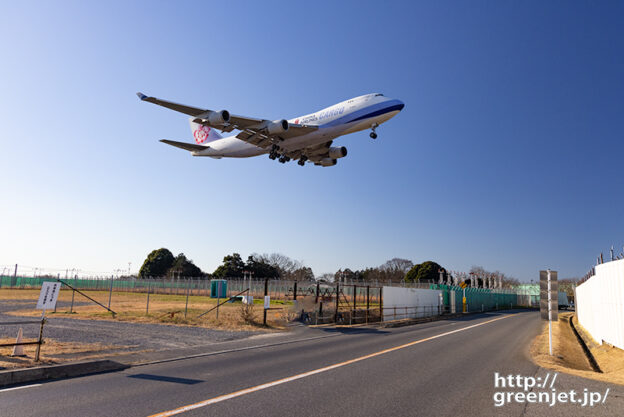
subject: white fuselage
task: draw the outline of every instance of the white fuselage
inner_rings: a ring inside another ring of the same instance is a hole
[[[314,113],[288,120],[289,123],[318,126],[317,130],[307,134],[289,139],[280,144],[281,148],[287,151],[303,149],[325,143],[343,135],[369,129],[390,119],[400,112],[405,105],[399,100],[387,98],[381,94],[369,94],[344,101]],[[270,149],[264,149],[239,139],[234,136],[230,136],[210,142],[205,150],[191,152],[195,156],[208,156],[217,158],[226,157],[251,157],[267,153]]]

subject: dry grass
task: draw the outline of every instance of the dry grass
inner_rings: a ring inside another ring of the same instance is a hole
[[[202,296],[189,296],[187,313],[185,318],[186,295],[150,294],[149,303],[149,314],[146,314],[147,293],[112,292],[111,309],[117,313],[114,318],[111,313],[77,293],[75,295],[75,303],[88,301],[89,305],[79,306],[75,305],[71,314],[69,307],[57,308],[56,312],[45,312],[49,317],[64,317],[76,319],[97,320],[113,320],[144,323],[156,323],[176,325],[198,326],[214,329],[241,330],[251,331],[268,329],[262,325],[261,318],[256,317],[250,321],[245,321],[240,312],[240,302],[232,303],[227,303],[219,307],[219,315],[217,320],[216,309],[200,318],[196,317],[217,305],[217,300]],[[40,290],[0,289],[0,300],[33,300],[32,307],[12,311],[7,314],[37,317],[41,315],[40,311],[34,309]],[[269,329],[283,329],[286,323],[282,310],[268,310],[267,323]],[[108,305],[108,299],[109,293],[105,291],[89,291],[85,293],[103,305]],[[62,290],[59,296],[59,301],[71,302],[72,290]],[[262,304],[254,306],[258,310],[262,311]],[[276,305],[271,307],[283,307],[288,310],[289,306]]]
[[[77,357],[81,360],[93,359],[114,354],[109,351],[130,348],[133,346],[108,345],[95,343],[60,342],[50,339],[43,338],[45,343],[41,346],[40,359],[38,363],[34,361],[36,348],[36,345],[27,345],[23,346],[25,357],[10,357],[13,351],[13,347],[0,347],[0,369],[4,368],[9,369],[61,363],[63,362],[76,360]],[[0,338],[0,344],[15,342],[15,338]],[[23,342],[29,342],[36,341],[36,339],[24,339]]]
[[[552,323],[553,345],[553,356],[549,356],[548,324],[545,320],[541,334],[534,339],[530,350],[533,361],[539,366],[561,372],[596,380],[624,385],[624,375],[621,371],[624,367],[624,352],[620,350],[623,356],[619,359],[607,358],[602,359],[606,363],[611,363],[606,370],[600,361],[598,361],[604,373],[594,372],[583,350],[570,326],[570,321],[575,313],[561,313],[558,321]],[[576,321],[575,326],[578,330],[578,325]],[[592,353],[596,356],[593,348]]]
[[[603,375],[605,379],[602,380],[619,384],[624,386],[624,350],[618,348],[605,343],[601,345],[597,343],[579,323],[576,315],[574,318],[574,325],[590,350],[603,373],[598,375]]]

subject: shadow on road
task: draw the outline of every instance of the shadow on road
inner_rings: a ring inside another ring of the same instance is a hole
[[[150,380],[175,383],[182,384],[191,385],[203,382],[205,382],[201,380],[191,379],[165,376],[149,374],[137,374],[133,375],[128,375],[129,378],[143,379]]]
[[[356,334],[383,334],[390,333],[386,330],[382,330],[378,328],[372,328],[368,327],[366,328],[358,327],[360,328],[340,327],[327,327],[318,329],[328,333]]]

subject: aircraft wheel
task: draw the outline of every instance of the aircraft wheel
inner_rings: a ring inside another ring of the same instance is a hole
[[[298,165],[303,166],[305,165],[305,160],[301,159],[298,161]]]
[[[377,134],[374,132],[372,132],[371,131],[370,136],[372,139],[376,139],[377,138]]]

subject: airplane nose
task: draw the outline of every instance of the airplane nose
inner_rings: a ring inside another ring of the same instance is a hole
[[[399,111],[401,111],[404,107],[405,106],[403,102],[401,101],[399,101],[398,108]]]

